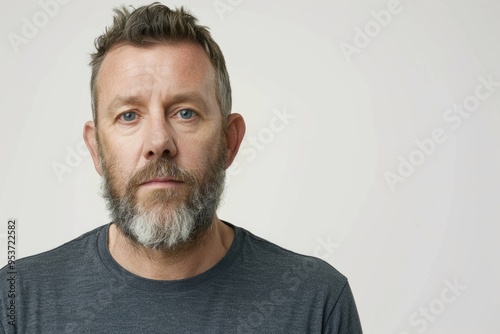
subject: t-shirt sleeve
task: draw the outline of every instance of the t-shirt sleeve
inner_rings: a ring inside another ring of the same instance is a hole
[[[348,282],[346,282],[328,318],[324,327],[323,334],[362,334],[362,329],[357,309],[351,289]]]

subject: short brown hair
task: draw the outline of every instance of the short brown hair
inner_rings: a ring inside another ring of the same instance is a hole
[[[97,104],[98,94],[96,80],[104,58],[113,46],[124,43],[140,47],[146,47],[163,42],[189,41],[201,45],[206,52],[216,72],[216,80],[215,84],[218,103],[222,113],[224,125],[231,110],[231,88],[223,54],[218,45],[212,38],[208,28],[197,23],[197,19],[182,7],[172,10],[168,7],[156,2],[149,5],[139,7],[131,11],[125,6],[113,9],[115,13],[112,25],[106,28],[105,32],[94,41],[96,52],[91,54],[90,66],[92,70],[91,79],[91,96],[93,119],[97,126]]]

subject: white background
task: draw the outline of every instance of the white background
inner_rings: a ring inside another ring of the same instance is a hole
[[[473,105],[480,77],[500,83],[500,1],[404,0],[392,7],[387,1],[336,0],[310,1],[263,0],[175,1],[165,3],[171,7],[185,5],[209,28],[225,54],[233,88],[234,111],[243,114],[247,124],[247,136],[235,168],[231,170],[220,217],[291,250],[323,258],[349,278],[366,333],[500,333],[499,202],[500,188],[499,116],[500,86],[493,85],[486,98]],[[98,194],[100,180],[82,143],[83,123],[91,118],[88,63],[94,40],[111,21],[112,9],[123,1],[63,1],[47,15],[38,0],[5,3],[0,14],[1,47],[0,152],[0,218],[4,227],[0,234],[0,247],[6,250],[6,227],[8,218],[18,219],[18,258],[49,250],[109,221],[103,201]],[[446,139],[421,153],[416,141],[427,142],[436,128]],[[474,110],[465,118],[447,109],[469,102]],[[293,115],[277,131],[270,128],[277,113]],[[399,168],[406,173],[391,186],[386,178],[387,172],[397,176]],[[376,22],[374,14],[389,8],[394,9],[390,17],[379,15],[385,26]],[[400,165],[411,158],[416,165],[409,171]],[[26,21],[40,25],[36,32],[28,30]],[[344,51],[348,44],[358,49],[349,56]],[[63,174],[57,173],[54,167],[66,166]],[[5,251],[0,263],[5,265],[7,256]],[[135,6],[146,3],[131,0]],[[442,117],[455,117],[452,123]],[[361,35],[366,28],[371,36]]]

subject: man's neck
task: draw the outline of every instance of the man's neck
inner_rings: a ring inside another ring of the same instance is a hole
[[[130,272],[138,276],[150,279],[161,280],[175,280],[193,277],[206,271],[212,267],[224,257],[232,243],[234,236],[234,229],[223,223],[216,217],[214,222],[211,226],[197,241],[194,245],[176,252],[171,252],[160,250],[152,250],[136,244],[126,236],[113,224],[109,227],[108,244],[108,248],[112,256],[117,263]]]

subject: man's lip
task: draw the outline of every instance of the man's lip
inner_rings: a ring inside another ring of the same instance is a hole
[[[183,182],[178,180],[177,180],[173,178],[168,177],[166,178],[157,178],[151,179],[140,184],[142,185],[152,183],[159,183],[176,182]]]

